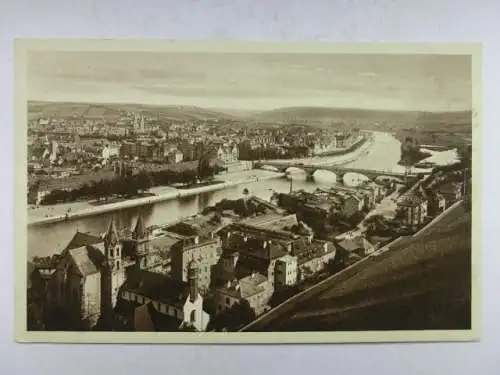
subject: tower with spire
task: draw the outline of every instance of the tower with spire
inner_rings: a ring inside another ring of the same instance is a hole
[[[144,117],[141,113],[140,128],[140,132],[143,133],[145,132],[145,128]]]
[[[137,268],[142,269],[146,268],[148,266],[147,261],[147,257],[149,250],[149,234],[145,226],[143,217],[140,212],[134,229],[132,233],[132,238],[135,242],[135,258]]]
[[[119,237],[114,220],[112,218],[107,231],[103,238],[104,244],[104,263],[102,268],[101,281],[101,315],[104,321],[108,323],[111,321],[120,288],[125,281],[125,268],[122,263],[122,244]]]
[[[189,296],[190,302],[194,303],[198,298],[200,296],[198,283],[199,277],[199,271],[195,261],[193,260],[189,262],[188,267],[188,272],[189,292]]]

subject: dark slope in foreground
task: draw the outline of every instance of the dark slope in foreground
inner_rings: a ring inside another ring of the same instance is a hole
[[[380,330],[471,329],[471,272],[470,268],[471,244],[470,221],[461,206],[453,211],[440,222],[417,238],[408,239],[389,252],[367,261],[361,271],[347,277],[329,289],[299,304],[284,317],[277,318],[256,330],[261,331],[335,331]]]

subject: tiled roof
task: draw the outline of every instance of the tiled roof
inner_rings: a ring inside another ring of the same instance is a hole
[[[403,196],[397,203],[400,206],[407,206],[412,207],[417,206],[422,203],[423,199],[420,196],[413,192],[412,192]]]
[[[156,310],[151,302],[144,304],[119,299],[115,308],[115,313],[122,316],[126,319],[126,328],[139,332],[170,331],[178,331],[182,323],[180,319],[161,313]]]
[[[294,242],[292,254],[297,256],[299,264],[303,263],[309,260],[322,256],[326,253],[324,247],[326,242],[328,249],[328,253],[335,251],[335,246],[331,243],[322,241],[314,240],[310,242],[312,243],[307,243],[305,239],[301,238],[301,240]]]
[[[226,250],[239,252],[243,254],[249,254],[256,258],[270,260],[278,258],[288,253],[288,252],[284,244],[280,243],[280,241],[273,241],[262,238],[254,238],[250,237],[245,241],[242,234],[236,233],[225,240],[223,247]],[[267,242],[266,246],[264,248],[264,242]]]
[[[83,246],[79,248],[75,248],[68,250],[69,255],[70,255],[82,276],[86,276],[100,272],[101,266],[105,258],[103,253],[98,249],[92,246]]]
[[[346,250],[350,252],[361,249],[364,249],[363,239],[360,237],[354,237],[356,238],[352,238],[346,239],[338,243],[339,246]]]
[[[181,282],[174,280],[168,276],[144,270],[134,277],[128,278],[124,285],[123,290],[127,290],[132,291],[156,301],[179,305],[183,305],[189,294],[189,287],[188,283]]]
[[[180,241],[182,241],[180,239],[167,235],[165,235],[160,237],[152,238],[149,243],[150,244],[150,248],[162,250],[160,251],[169,251],[173,245],[174,245]]]
[[[256,294],[261,293],[265,291],[266,287],[270,287],[270,283],[265,275],[259,274],[253,274],[243,278],[238,281],[231,284],[231,285],[221,288],[221,290],[223,293],[232,295],[238,298],[242,298],[246,299]]]

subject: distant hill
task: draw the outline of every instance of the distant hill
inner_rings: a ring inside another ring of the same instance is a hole
[[[159,106],[136,104],[122,104],[66,103],[29,101],[28,104],[28,114],[30,118],[39,117],[50,117],[65,118],[80,117],[102,119],[110,120],[117,119],[127,112],[136,112],[165,121],[216,120],[233,118],[232,115],[208,109],[192,106]]]
[[[93,103],[66,103],[32,101],[28,103],[28,118],[45,117],[67,118],[78,117],[106,119],[111,121],[120,117],[127,112],[133,111],[157,118],[161,121],[230,120],[252,123],[284,124],[301,123],[307,123],[318,126],[328,126],[344,123],[348,126],[353,124],[367,130],[398,131],[417,128],[426,131],[461,132],[471,132],[472,115],[471,111],[449,112],[438,113],[434,112],[399,111],[320,107],[297,107],[281,108],[263,112],[233,109],[209,109],[193,106],[177,106],[169,105],[161,106],[137,104]]]
[[[471,131],[472,115],[471,111],[447,112],[440,113],[436,112],[400,111],[358,109],[344,108],[313,107],[291,107],[272,110],[250,116],[255,121],[288,123],[299,122],[312,122],[325,125],[333,124],[338,122],[357,123],[361,128],[373,130],[398,130],[417,127],[427,130],[458,131]]]

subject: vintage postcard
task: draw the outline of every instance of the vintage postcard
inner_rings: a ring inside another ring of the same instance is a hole
[[[162,41],[63,40],[20,40],[16,42],[15,76],[16,114],[16,340],[28,342],[203,343],[298,343],[479,340],[480,290],[480,104],[481,46],[460,44],[206,43]]]

